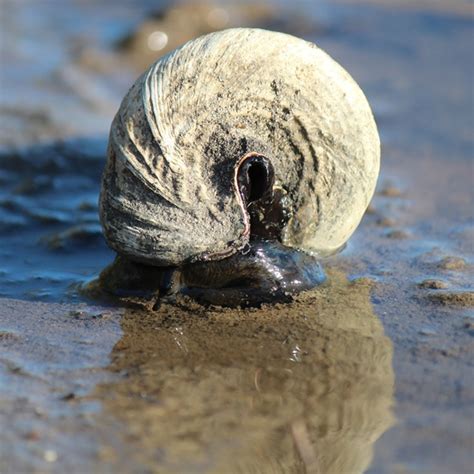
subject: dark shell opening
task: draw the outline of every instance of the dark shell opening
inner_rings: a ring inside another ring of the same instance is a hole
[[[281,240],[281,233],[285,226],[289,218],[287,210],[282,205],[283,194],[281,190],[274,188],[275,178],[274,170],[273,166],[268,158],[261,154],[251,153],[240,163],[237,173],[237,182],[242,199],[250,219],[250,239]]]
[[[244,202],[246,203],[247,207],[252,203],[260,200],[271,195],[274,182],[274,171],[270,161],[264,155],[250,155],[239,167],[238,174],[238,186]]]

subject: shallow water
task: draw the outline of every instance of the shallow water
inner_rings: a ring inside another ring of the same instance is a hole
[[[474,376],[472,369],[474,323],[472,283],[474,234],[472,225],[473,173],[472,19],[465,13],[464,2],[423,2],[410,3],[326,4],[299,2],[305,17],[275,14],[259,20],[311,38],[342,63],[361,85],[373,107],[383,140],[382,174],[372,206],[344,253],[323,263],[331,273],[326,287],[290,305],[243,311],[205,311],[199,307],[180,309],[165,306],[155,313],[109,307],[81,300],[76,286],[94,277],[114,257],[103,242],[97,218],[97,194],[110,121],[122,95],[138,73],[135,52],[117,53],[111,45],[134,28],[152,7],[120,4],[116,8],[72,2],[65,6],[27,2],[3,2],[1,61],[10,67],[1,69],[0,194],[0,412],[1,427],[0,466],[1,472],[126,471],[151,472],[366,472],[466,473],[472,471]]]
[[[392,367],[392,346],[372,308],[369,297],[370,288],[362,283],[347,283],[339,274],[332,274],[332,283],[314,295],[292,304],[251,311],[185,311],[167,307],[156,314],[128,310],[120,321],[124,334],[112,351],[110,370],[126,375],[121,380],[100,385],[92,397],[102,399],[104,409],[97,421],[106,424],[109,417],[123,422],[129,441],[128,463],[161,472],[363,472],[371,462],[374,442],[394,423],[392,413],[394,378]]]

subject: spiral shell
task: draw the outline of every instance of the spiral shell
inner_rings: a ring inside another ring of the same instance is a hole
[[[111,127],[107,163],[103,178],[100,202],[101,221],[108,244],[121,254],[140,262],[157,266],[180,265],[185,262],[226,257],[244,247],[250,236],[250,220],[238,181],[239,171],[249,156],[263,156],[271,163],[273,175],[272,190],[278,193],[280,205],[285,217],[279,221],[279,239],[283,245],[317,255],[334,252],[344,244],[357,227],[373,194],[379,170],[380,146],[376,125],[364,94],[345,70],[314,44],[285,34],[256,29],[237,28],[210,34],[192,41],[159,60],[137,80],[125,97]]]

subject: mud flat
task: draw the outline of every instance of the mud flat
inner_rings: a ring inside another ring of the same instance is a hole
[[[363,88],[373,106],[383,141],[382,174],[376,195],[358,231],[342,254],[323,262],[331,275],[327,285],[292,304],[254,310],[226,310],[163,306],[157,313],[84,301],[76,289],[114,259],[103,243],[97,218],[97,195],[109,124],[123,94],[136,75],[133,47],[122,53],[116,45],[156,17],[156,5],[118,3],[115,9],[100,5],[49,6],[20,2],[7,2],[3,13],[5,44],[0,59],[10,67],[1,69],[0,200],[0,421],[0,471],[5,472],[65,472],[134,470],[168,472],[193,466],[198,472],[269,470],[273,472],[468,473],[472,468],[474,380],[472,362],[474,337],[473,280],[472,93],[472,22],[453,1],[436,8],[429,1],[411,2],[415,7],[369,3],[297,3],[307,21],[315,26],[300,33],[319,44],[347,68]],[[88,18],[89,32],[70,25],[83,25]],[[102,69],[90,57],[102,57]]]

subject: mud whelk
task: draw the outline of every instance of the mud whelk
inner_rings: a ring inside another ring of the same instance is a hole
[[[373,194],[379,170],[380,144],[373,116],[364,94],[346,71],[314,44],[285,34],[256,29],[237,28],[210,34],[192,41],[159,60],[140,77],[125,96],[111,127],[107,163],[103,178],[100,200],[101,221],[108,244],[127,260],[147,266],[179,268],[248,255],[253,242],[275,242],[279,253],[304,252],[308,259],[333,253],[343,246],[358,225]],[[221,263],[217,267],[236,270],[241,265]],[[278,263],[272,262],[272,275],[277,274]]]

